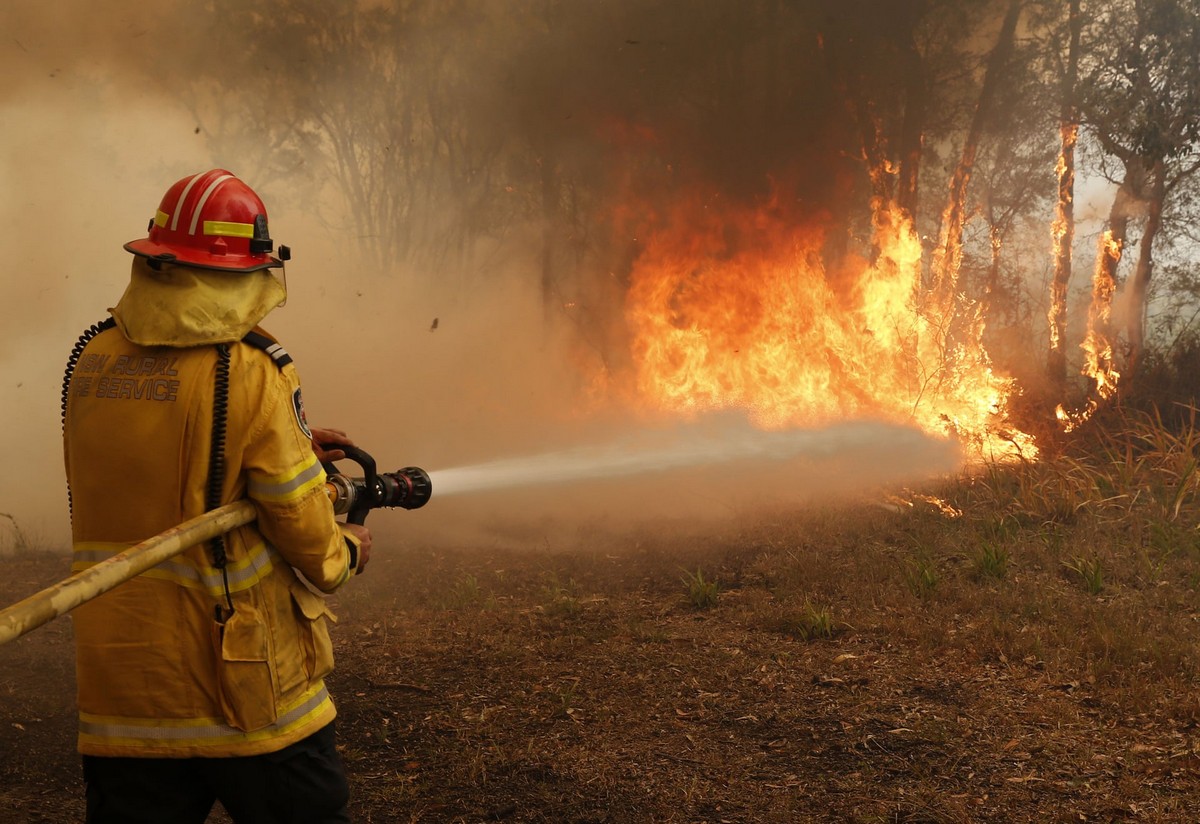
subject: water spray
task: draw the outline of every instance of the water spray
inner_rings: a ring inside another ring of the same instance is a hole
[[[868,422],[854,422],[821,430],[763,431],[743,427],[722,431],[691,432],[675,437],[675,442],[663,446],[661,432],[655,445],[649,445],[631,440],[611,445],[582,447],[531,456],[512,458],[430,472],[430,478],[439,498],[498,489],[618,477],[751,459],[783,461],[800,457],[821,457],[844,451],[867,449],[879,451],[912,448],[930,443],[928,436],[915,429]]]
[[[372,457],[358,448],[336,445],[364,470],[362,478],[345,475],[327,463],[327,490],[337,514],[345,514],[349,522],[362,523],[370,511],[380,507],[415,509],[427,504],[435,487],[439,498],[498,489],[608,478],[754,459],[780,462],[799,457],[819,457],[867,449],[874,455],[901,450],[909,452],[934,441],[916,429],[858,421],[820,430],[771,432],[740,428],[685,433],[664,446],[659,432],[655,446],[629,441],[603,446],[591,446],[428,472],[415,467],[379,473]],[[197,544],[249,523],[257,517],[252,501],[244,500],[219,508],[153,537],[0,612],[0,644],[12,640]]]

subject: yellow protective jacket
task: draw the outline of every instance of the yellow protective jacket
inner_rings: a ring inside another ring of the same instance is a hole
[[[348,579],[358,546],[343,534],[324,489],[325,475],[311,448],[295,369],[280,348],[272,355],[243,341],[230,344],[230,374],[221,504],[249,497],[255,503],[258,520],[225,536],[228,585],[235,611],[225,624],[217,622],[214,609],[225,602],[224,584],[209,546],[196,546],[75,610],[80,753],[105,756],[241,756],[277,751],[331,722],[336,712],[322,679],[334,666],[326,621],[333,619],[323,598],[303,582],[330,593]],[[127,339],[121,328],[107,328],[89,341],[75,363],[65,397],[64,448],[72,502],[73,570],[81,570],[204,511],[212,429],[217,346],[140,346]]]

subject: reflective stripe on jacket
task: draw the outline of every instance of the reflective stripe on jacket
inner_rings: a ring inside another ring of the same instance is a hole
[[[223,577],[207,546],[195,546],[74,611],[81,753],[108,756],[241,756],[276,751],[329,724],[336,712],[322,681],[333,665],[327,621],[334,619],[322,597],[306,584],[329,593],[348,580],[350,553],[324,490],[325,475],[310,446],[294,366],[278,367],[268,354],[246,343],[233,343],[231,350],[222,504],[248,497],[256,503],[257,521],[225,535],[228,585],[235,612],[223,626],[215,621],[214,608],[225,602]],[[114,327],[92,338],[77,361],[70,383],[64,433],[65,460],[72,498],[73,570],[83,569],[205,511],[217,354],[216,347],[139,347]]]

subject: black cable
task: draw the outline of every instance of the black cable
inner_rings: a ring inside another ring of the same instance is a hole
[[[64,436],[66,431],[66,419],[71,379],[74,371],[88,343],[95,337],[102,332],[115,327],[115,320],[110,316],[102,321],[92,325],[83,332],[71,350],[65,369],[62,387],[61,402],[61,423]],[[68,480],[67,490],[69,515],[73,511],[70,485]]]
[[[228,411],[230,360],[231,351],[228,344],[219,344],[217,348],[218,357],[214,382],[213,413],[210,455],[205,505],[208,512],[221,506],[225,470],[225,445]],[[218,535],[209,542],[214,567],[221,570],[226,603],[230,614],[234,611],[228,580],[226,549],[224,535]],[[219,604],[216,608],[218,622],[223,623]]]

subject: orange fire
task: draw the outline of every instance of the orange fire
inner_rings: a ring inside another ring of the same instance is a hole
[[[680,205],[646,240],[632,270],[626,307],[639,395],[650,408],[686,417],[712,409],[743,409],[756,425],[770,429],[817,426],[859,418],[914,424],[930,434],[964,440],[986,458],[1037,454],[1030,437],[1005,426],[1006,405],[1013,383],[996,375],[980,342],[982,319],[977,307],[958,295],[949,301],[922,288],[920,243],[909,220],[877,207],[873,222],[873,261],[852,255],[831,270],[826,263],[826,229],[814,223],[798,223],[774,201],[754,209],[729,206],[716,196]]]
[[[1072,223],[1067,214],[1067,209],[1073,200],[1074,177],[1073,167],[1067,164],[1067,153],[1073,151],[1078,139],[1078,124],[1065,122],[1061,128],[1061,148],[1057,159],[1055,174],[1059,184],[1060,198],[1056,205],[1055,216],[1051,223],[1052,254],[1058,264],[1060,255],[1064,254],[1064,246],[1069,250],[1073,236]],[[1065,283],[1061,286],[1056,283],[1051,288],[1051,300],[1047,315],[1050,337],[1049,345],[1052,352],[1061,349],[1060,328],[1066,313],[1066,294]]]
[[[1066,432],[1072,431],[1092,416],[1101,401],[1109,399],[1115,394],[1120,375],[1114,365],[1114,353],[1110,333],[1111,309],[1116,286],[1113,274],[1116,270],[1123,253],[1123,244],[1106,230],[1101,237],[1093,279],[1092,303],[1089,307],[1087,333],[1081,347],[1084,351],[1084,363],[1081,373],[1094,382],[1094,393],[1082,410],[1072,412],[1059,405],[1055,411]]]
[[[1116,287],[1113,274],[1122,255],[1122,244],[1114,239],[1110,231],[1105,231],[1101,241],[1101,250],[1095,272],[1093,284],[1093,300],[1089,312],[1088,332],[1083,345],[1085,356],[1084,374],[1095,380],[1096,390],[1101,399],[1108,399],[1114,394],[1120,376],[1113,366],[1113,347],[1109,337],[1112,303]]]

